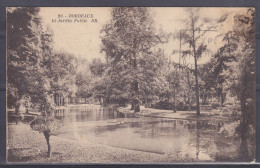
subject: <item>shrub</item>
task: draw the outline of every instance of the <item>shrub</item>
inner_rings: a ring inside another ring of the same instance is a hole
[[[174,105],[171,103],[167,101],[159,101],[161,102],[157,102],[154,106],[154,108],[159,109],[171,110],[174,109]]]
[[[220,107],[220,104],[218,103],[212,103],[212,105],[211,103],[212,109],[216,109],[216,108]]]

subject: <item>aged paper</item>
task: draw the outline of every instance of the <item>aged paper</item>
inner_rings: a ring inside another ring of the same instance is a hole
[[[143,7],[8,7],[6,15],[7,19],[7,149],[7,162],[50,163],[180,163],[203,162],[255,162],[255,103],[255,8],[231,8]]]

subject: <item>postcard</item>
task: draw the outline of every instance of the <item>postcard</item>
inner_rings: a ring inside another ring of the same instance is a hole
[[[188,7],[6,7],[7,42],[6,46],[7,72],[7,163],[14,163],[142,163],[239,163],[243,162],[248,163],[255,162],[256,152],[256,77],[255,8],[243,7],[202,7],[198,8]]]

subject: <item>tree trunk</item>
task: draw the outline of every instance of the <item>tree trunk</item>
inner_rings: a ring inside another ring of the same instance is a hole
[[[219,103],[221,107],[223,107],[224,101],[224,97],[223,90],[224,89],[220,88],[218,90],[218,103]]]
[[[49,140],[50,140],[50,132],[48,131],[44,131],[43,133],[45,137],[47,144],[48,148],[47,155],[50,159],[51,157],[51,148]]]
[[[250,100],[254,101],[255,97],[255,90],[254,86],[255,84],[253,79],[251,78],[250,80],[250,69],[246,68],[246,66],[251,64],[247,63],[249,64],[244,64],[245,67],[243,67],[242,73],[240,77],[241,81],[240,82],[240,93],[241,115],[240,131],[241,137],[240,150],[239,152],[241,161],[250,161],[249,152],[247,143],[248,138],[250,134],[249,128],[250,124],[254,124],[255,120],[255,103],[253,102],[248,101]],[[252,123],[252,119],[254,120]]]
[[[20,104],[19,100],[18,100],[15,105],[15,114],[18,115],[19,114]]]
[[[197,63],[197,59],[198,57],[196,51],[195,36],[195,31],[196,31],[194,27],[194,25],[192,25],[193,27],[192,34],[193,32],[192,36],[193,40],[192,38],[193,43],[192,45],[193,49],[193,53],[195,66],[194,77],[195,75],[195,81],[196,97],[196,111],[197,117],[200,116],[200,109],[199,94],[198,76]]]
[[[60,93],[59,95],[59,106],[63,105],[62,104],[62,98]]]
[[[138,101],[136,104],[135,102],[135,107],[134,112],[140,112],[140,106]]]
[[[220,95],[220,102],[222,108],[224,105],[224,96],[222,92]]]
[[[56,91],[53,96],[54,98],[54,104],[57,105],[56,96]]]
[[[140,107],[139,103],[137,99],[138,99],[138,93],[139,87],[138,86],[138,82],[136,79],[133,83],[133,89],[135,96],[134,97],[136,98],[136,102],[134,99],[134,112],[140,112]],[[137,64],[136,55],[134,54],[133,68],[136,69],[137,69]]]
[[[197,116],[200,116],[200,109],[199,94],[199,88],[198,81],[197,66],[197,61],[196,57],[194,57],[195,63],[195,73],[194,71],[196,86],[195,84],[196,90],[196,106],[197,104],[196,112]]]
[[[146,108],[150,107],[148,105],[147,96],[145,94],[145,108]]]
[[[138,83],[136,80],[134,83],[135,100],[133,101],[134,103],[134,112],[140,112],[140,107],[138,99],[138,95],[137,97],[138,93]]]
[[[202,95],[203,99],[203,104],[206,104],[206,95],[204,90]]]
[[[176,90],[175,85],[174,87],[174,107],[173,112],[176,113],[176,92],[175,94]]]
[[[23,96],[19,95],[15,104],[15,113],[17,116],[20,112],[21,101]]]
[[[59,104],[58,97],[58,93],[55,93],[55,102],[58,107]]]
[[[248,121],[248,114],[249,108],[248,110],[246,101],[247,97],[246,93],[247,89],[247,85],[246,87],[247,81],[247,75],[245,71],[246,71],[246,68],[241,76],[240,92],[240,96],[241,112],[242,113],[241,120],[241,125],[244,124],[243,128],[249,124]],[[246,131],[241,134],[245,133],[244,134],[246,133]]]
[[[65,100],[63,94],[62,96],[62,105],[64,106],[65,105],[65,101],[63,100]]]
[[[129,110],[134,110],[135,109],[135,105],[132,99],[131,105],[131,109]]]
[[[56,93],[56,105],[59,106],[59,93]]]

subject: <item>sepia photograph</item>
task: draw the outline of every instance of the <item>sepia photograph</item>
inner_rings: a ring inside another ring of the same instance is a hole
[[[6,65],[7,69],[6,86],[6,144],[6,162],[11,163],[100,163],[104,164],[145,163],[255,163],[256,153],[256,71],[255,8],[250,7],[58,7],[6,7]]]

